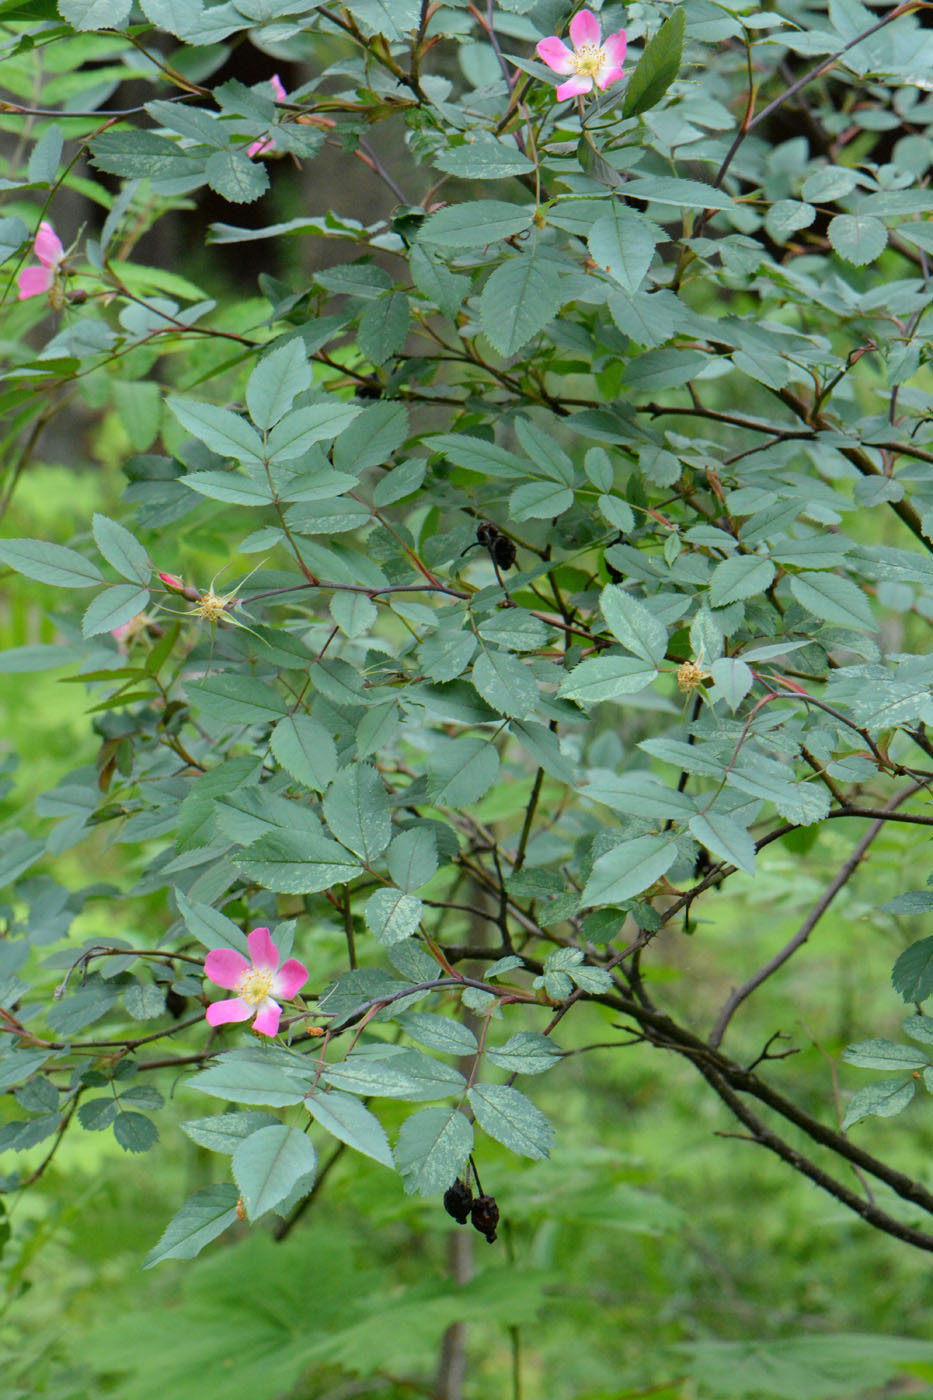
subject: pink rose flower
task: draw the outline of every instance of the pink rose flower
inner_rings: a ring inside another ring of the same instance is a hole
[[[250,158],[267,153],[275,149],[276,144],[274,138],[270,136],[253,142],[247,147],[247,154]],[[270,82],[276,103],[287,100],[287,94],[278,74],[274,74]]]
[[[63,245],[48,221],[42,221],[35,236],[33,250],[41,266],[31,266],[23,268],[18,274],[16,279],[19,290],[18,300],[21,300],[46,293],[50,290],[55,282],[58,269],[64,257]]]
[[[308,970],[299,960],[290,957],[279,969],[279,951],[272,941],[268,928],[256,928],[250,932],[247,939],[251,962],[235,950],[227,948],[213,949],[208,952],[205,962],[205,974],[214,983],[237,994],[234,998],[212,1003],[206,1010],[206,1019],[211,1026],[246,1020],[253,1016],[253,1029],[262,1035],[273,1036],[277,1034],[282,1008],[274,998],[292,999],[308,979]]]
[[[558,36],[548,37],[537,44],[537,54],[551,69],[561,75],[572,74],[568,81],[557,87],[556,96],[559,101],[589,92],[595,84],[601,91],[622,77],[622,66],[626,51],[626,35],[624,30],[607,36],[602,43],[599,19],[590,11],[584,8],[574,16],[570,24],[570,36],[573,47],[572,51]]]

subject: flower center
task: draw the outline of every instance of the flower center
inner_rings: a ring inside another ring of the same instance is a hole
[[[258,1006],[265,1000],[271,991],[273,980],[273,972],[267,968],[252,968],[241,975],[234,988],[238,996],[252,1006]]]
[[[223,617],[226,609],[235,605],[237,599],[232,595],[217,595],[212,587],[201,595],[198,602],[191,611],[195,614],[213,622]]]
[[[582,43],[576,50],[573,57],[575,72],[581,76],[596,77],[606,61],[605,49],[601,46],[590,42]]]

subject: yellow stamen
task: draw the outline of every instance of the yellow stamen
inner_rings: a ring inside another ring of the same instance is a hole
[[[269,996],[273,981],[273,972],[267,968],[251,968],[238,979],[234,989],[238,996],[252,1006],[258,1006]]]
[[[580,45],[576,50],[573,56],[574,71],[579,75],[595,78],[607,61],[604,47],[588,42]]]
[[[226,609],[231,606],[237,601],[234,595],[217,595],[212,587],[201,595],[198,602],[192,609],[193,613],[214,623],[224,616]]]

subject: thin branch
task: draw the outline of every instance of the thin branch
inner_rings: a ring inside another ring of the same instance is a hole
[[[908,799],[917,789],[913,787],[896,795],[870,826],[792,938],[765,964],[739,987],[731,992],[721,1010],[708,1042],[714,1048],[718,1048],[730,1021],[741,1003],[780,968],[806,941],[837,895],[856,871],[870,846],[884,828],[889,811]]]

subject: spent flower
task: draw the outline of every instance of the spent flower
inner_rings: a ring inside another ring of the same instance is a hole
[[[309,977],[307,968],[298,959],[290,958],[279,969],[279,950],[272,940],[269,929],[262,927],[251,930],[247,938],[250,960],[232,948],[210,949],[205,960],[205,975],[220,987],[234,991],[236,995],[232,998],[212,1003],[206,1010],[206,1019],[211,1026],[243,1021],[253,1017],[253,1030],[265,1036],[273,1036],[277,1033],[282,1010],[277,997],[287,1000],[293,999]]]
[[[602,39],[599,19],[589,9],[583,9],[574,16],[570,23],[571,50],[558,36],[547,37],[537,44],[537,54],[552,70],[562,75],[572,75],[567,81],[557,87],[556,96],[559,101],[589,92],[595,84],[602,91],[623,76],[622,67],[626,51],[626,34],[623,29]]]

